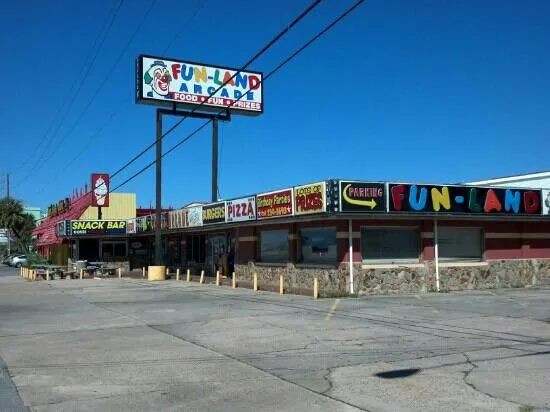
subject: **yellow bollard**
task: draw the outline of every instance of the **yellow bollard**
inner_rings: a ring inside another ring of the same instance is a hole
[[[283,275],[280,275],[280,288],[279,292],[281,296],[282,295],[284,294],[284,279]]]
[[[254,291],[258,291],[258,282],[257,273],[254,273],[253,276],[253,289]]]
[[[314,278],[313,293],[313,297],[314,299],[318,299],[319,291],[318,282],[318,278],[316,277]]]
[[[232,274],[232,288],[236,288],[236,274],[234,271]]]
[[[146,276],[146,270],[144,266],[142,269],[142,275],[144,279]]]
[[[220,275],[219,271],[216,271],[216,286],[220,286]]]
[[[52,280],[50,278],[50,273],[48,269],[46,272],[46,280],[48,281]]]
[[[201,270],[200,281],[201,284],[204,283],[204,270]]]
[[[121,279],[122,279],[122,267],[119,267],[118,270],[118,278]]]
[[[191,273],[190,269],[187,269],[187,282],[190,282],[191,280]]]
[[[176,280],[179,281],[180,279],[180,271],[179,267],[176,271]]]
[[[80,272],[80,278],[82,281],[83,277],[83,273],[84,271],[81,267]]]
[[[20,267],[20,275],[22,278],[22,275],[23,267]]]

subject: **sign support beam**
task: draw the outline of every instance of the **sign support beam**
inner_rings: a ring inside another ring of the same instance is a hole
[[[161,235],[162,225],[162,143],[163,134],[162,129],[162,116],[166,115],[197,118],[211,120],[213,125],[212,132],[212,200],[214,203],[217,199],[218,179],[218,121],[230,121],[232,116],[228,112],[216,114],[188,111],[176,110],[175,104],[172,110],[166,109],[157,109],[156,114],[156,181],[155,185],[156,197],[155,213],[156,217],[155,238],[155,251],[154,262],[156,266],[162,265],[162,239]]]
[[[211,201],[215,203],[218,199],[218,119],[214,118],[212,121],[212,174]]]

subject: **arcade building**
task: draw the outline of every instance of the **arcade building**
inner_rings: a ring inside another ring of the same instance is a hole
[[[359,181],[328,180],[212,203],[194,203],[182,208],[163,212],[161,222],[163,264],[171,268],[191,269],[195,273],[205,270],[212,277],[217,269],[229,275],[235,271],[238,279],[249,280],[257,272],[260,283],[277,285],[282,273],[287,291],[311,287],[314,277],[318,277],[321,291],[360,294],[418,293],[432,291],[535,286],[550,283],[550,190],[545,186],[514,185],[513,181],[498,186],[489,181],[479,184],[441,185]],[[135,207],[130,215],[103,216],[102,220],[93,219],[94,214],[67,213],[56,216],[54,236],[38,238],[46,248],[53,243],[67,246],[67,261],[95,258],[116,260],[129,269],[151,265],[154,254],[154,229],[158,223],[154,215],[136,216]],[[76,206],[80,212],[85,206]]]

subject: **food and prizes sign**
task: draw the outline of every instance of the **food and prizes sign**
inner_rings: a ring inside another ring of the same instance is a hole
[[[321,213],[326,211],[326,186],[325,182],[320,182],[318,183],[310,184],[302,186],[298,186],[294,188],[295,208],[295,214],[299,215],[317,213]]]
[[[246,72],[228,68],[207,65],[185,61],[176,61],[157,57],[141,55],[137,60],[137,91],[136,102],[141,103],[168,106],[176,105],[191,108],[201,105],[201,110],[218,112],[223,108],[228,109],[230,113],[255,115],[263,113],[263,96],[262,73],[246,71]]]

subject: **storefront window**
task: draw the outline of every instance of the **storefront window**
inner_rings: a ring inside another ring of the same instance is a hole
[[[206,251],[205,242],[205,235],[194,235],[188,237],[186,245],[187,247],[187,262],[204,263],[205,261],[205,255]]]
[[[281,262],[283,263],[288,261],[289,254],[288,243],[288,230],[272,230],[268,231],[260,231],[260,261],[265,262],[272,262],[276,263]]]
[[[102,244],[102,258],[121,257],[127,257],[126,246],[126,241],[103,241]]]
[[[395,228],[363,228],[361,232],[361,251],[363,261],[367,263],[404,263],[408,262],[413,263],[419,261],[420,242],[418,229],[414,228]]]
[[[438,231],[438,254],[440,260],[453,261],[481,261],[483,250],[482,244],[483,238],[483,231],[479,228],[445,227],[440,227]]]
[[[309,228],[300,230],[300,247],[301,257],[300,261],[303,263],[314,264],[335,265],[337,263],[336,240],[336,228]]]

